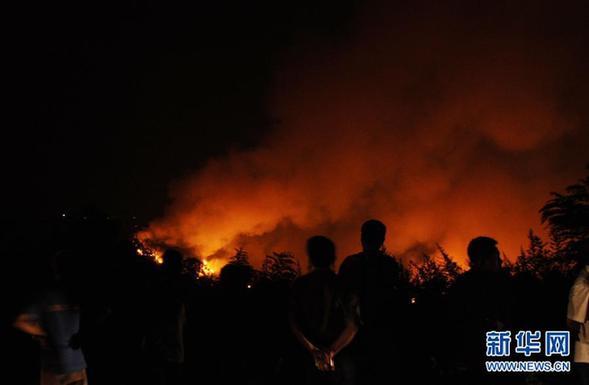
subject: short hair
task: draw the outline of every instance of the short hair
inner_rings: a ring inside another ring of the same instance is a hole
[[[307,242],[307,252],[310,262],[313,267],[321,268],[325,268],[331,266],[335,262],[336,258],[335,246],[334,242],[330,239],[324,236],[314,236],[309,238]]]
[[[384,242],[386,234],[386,227],[384,223],[375,219],[371,219],[364,222],[361,228],[361,237],[363,242],[371,245],[378,246],[382,245]]]
[[[490,237],[484,236],[480,236],[471,240],[468,245],[467,249],[467,253],[471,263],[471,265],[480,265],[483,261],[483,260],[496,253],[498,250],[496,246],[498,242],[494,239]]]

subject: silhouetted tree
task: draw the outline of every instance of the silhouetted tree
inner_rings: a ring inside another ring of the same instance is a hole
[[[518,274],[526,273],[540,278],[544,273],[550,269],[552,262],[550,253],[547,248],[546,245],[542,239],[530,229],[528,235],[529,244],[527,250],[522,248],[520,254],[512,268],[513,273]]]
[[[229,263],[244,265],[250,265],[248,252],[242,247],[240,247],[235,249],[235,253],[230,259]]]
[[[423,261],[419,264],[412,261],[410,262],[414,272],[414,281],[417,286],[425,291],[438,292],[443,292],[448,286],[448,282],[439,263],[428,254],[423,254]]]
[[[445,294],[449,287],[462,272],[460,267],[445,250],[442,246],[438,245],[437,246],[442,258],[441,260],[426,254],[423,255],[423,261],[419,264],[412,261],[410,262],[413,273],[413,283],[419,288],[427,292],[435,292],[441,294]]]
[[[447,252],[440,244],[437,244],[437,247],[443,259],[443,263],[442,268],[445,275],[450,284],[455,281],[458,276],[463,273],[463,269],[459,266]]]
[[[582,246],[581,245],[589,241],[589,176],[588,176],[576,183],[567,187],[564,193],[552,193],[552,198],[541,209],[541,218],[543,223],[547,224],[555,252],[559,253],[561,257],[566,257],[570,263],[574,263],[578,261],[583,257]]]
[[[298,261],[291,252],[274,252],[270,255],[267,255],[262,265],[262,272],[268,279],[278,281],[291,281],[300,275],[301,270]]]

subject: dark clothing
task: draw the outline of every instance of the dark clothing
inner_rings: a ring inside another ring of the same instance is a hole
[[[144,383],[162,385],[175,385],[181,382],[182,365],[184,361],[184,329],[186,318],[186,306],[189,282],[187,277],[179,274],[167,274],[163,272],[152,289],[151,294],[150,311],[148,315],[145,343],[145,356],[149,368],[147,372],[148,377]]]
[[[401,307],[408,303],[406,296],[406,278],[404,269],[394,258],[381,252],[361,253],[347,257],[340,267],[339,275],[346,294],[347,303],[357,300],[359,304],[361,328],[366,332],[384,328],[388,328],[398,320]]]
[[[585,363],[575,363],[575,368],[577,375],[578,379],[578,383],[581,385],[589,385],[589,364]]]
[[[453,347],[453,359],[469,372],[480,373],[485,373],[484,364],[486,354],[485,333],[489,331],[508,330],[511,323],[512,293],[510,276],[504,272],[488,272],[471,270],[458,277],[449,294],[450,305],[448,314],[450,318],[448,324],[451,329],[447,335],[452,337],[452,341],[448,341],[448,346]]]
[[[350,317],[352,317],[351,310],[345,307],[341,291],[336,274],[331,269],[317,269],[297,279],[293,284],[290,309],[293,320],[304,336],[316,347],[320,349],[329,349],[343,331]],[[335,384],[342,385],[353,384],[354,368],[351,361],[345,352],[340,352],[335,358],[335,372],[321,372],[315,367],[313,359],[309,353],[305,351],[301,360],[304,367],[306,384],[310,385],[323,384]]]
[[[345,291],[346,303],[358,303],[360,323],[359,330],[351,346],[357,370],[358,384],[381,384],[399,383],[400,372],[402,367],[400,354],[405,328],[401,320],[406,318],[408,309],[407,286],[407,276],[401,264],[392,257],[381,252],[355,254],[346,258],[340,267],[339,275]]]
[[[182,384],[182,365],[174,362],[164,362],[159,361],[155,362],[149,362],[146,375],[148,376],[144,383],[144,384],[155,385],[178,385]]]
[[[184,361],[184,325],[186,317],[186,312],[185,305],[187,293],[187,288],[186,277],[182,276],[168,276],[163,274],[153,289],[150,303],[151,311],[148,316],[148,323],[146,339],[146,351],[150,359],[155,361],[160,360],[161,362],[182,364]]]
[[[306,338],[318,348],[328,348],[338,337],[344,329],[349,313],[344,307],[344,303],[338,285],[336,273],[328,269],[318,269],[295,280],[292,290],[291,311],[295,321]]]

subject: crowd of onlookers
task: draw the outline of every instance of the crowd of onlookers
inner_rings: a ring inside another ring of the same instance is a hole
[[[540,277],[532,271],[519,271],[515,274],[503,265],[496,239],[478,236],[468,244],[469,270],[458,273],[441,287],[409,276],[407,268],[382,250],[387,228],[383,223],[370,219],[361,228],[361,252],[336,262],[336,244],[324,236],[311,237],[306,246],[311,271],[297,277],[285,264],[286,274],[260,274],[243,256],[226,265],[217,277],[195,274],[194,268],[178,249],[165,250],[161,265],[137,253],[137,243],[117,236],[117,232],[100,221],[68,227],[53,234],[44,250],[20,243],[7,243],[3,285],[7,313],[2,322],[3,347],[12,359],[5,373],[23,384],[179,384],[380,384],[428,383],[437,384],[574,384],[574,374],[495,374],[484,371],[486,330],[565,330],[568,294],[574,274],[555,271]]]

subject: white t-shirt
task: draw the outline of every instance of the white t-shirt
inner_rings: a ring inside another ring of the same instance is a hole
[[[589,363],[589,321],[587,320],[589,300],[589,266],[586,266],[580,273],[570,290],[567,314],[568,319],[581,323],[578,339],[575,343],[575,347],[574,362]]]

